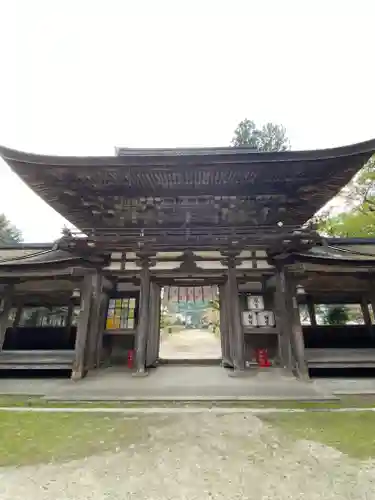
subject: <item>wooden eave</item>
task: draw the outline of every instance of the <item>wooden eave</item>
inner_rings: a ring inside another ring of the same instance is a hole
[[[341,271],[344,272],[371,272],[375,273],[375,254],[360,251],[348,250],[344,247],[332,246],[328,245],[324,246],[314,247],[307,251],[303,252],[293,252],[285,257],[284,262],[295,269],[299,268],[306,271],[316,271],[336,273]]]
[[[5,259],[0,260],[0,268],[12,267],[13,268],[17,267],[45,265],[52,264],[62,264],[76,260],[79,260],[79,257],[66,251],[58,249],[48,249],[46,250],[38,251],[22,256]]]
[[[80,276],[84,274],[95,270],[94,265],[79,256],[63,250],[57,249],[52,249],[34,253],[24,256],[0,261],[0,278],[18,279],[31,277],[52,278],[59,276]]]
[[[369,294],[372,286],[373,274],[365,271],[357,273],[351,269],[347,271],[336,268],[336,275],[320,269],[318,272],[309,272],[299,277],[298,282],[304,289],[306,294],[322,300],[330,302],[337,303],[341,300],[344,302],[347,300],[351,301],[355,297],[358,302],[358,294]],[[303,294],[298,299],[303,301]]]
[[[25,280],[41,280],[45,279],[49,280],[63,277],[80,278],[86,275],[94,272],[95,271],[88,268],[77,266],[68,266],[70,267],[58,268],[51,268],[41,267],[36,269],[30,268],[25,268],[13,270],[5,269],[0,268],[0,280],[4,280],[9,283],[13,282],[19,282]]]
[[[81,230],[93,229],[98,233],[110,230],[158,229],[221,227],[243,227],[263,225],[273,227],[280,221],[286,226],[291,225],[300,226],[339,191],[367,161],[375,151],[375,139],[362,143],[339,148],[311,151],[296,151],[269,153],[261,153],[245,148],[218,148],[159,150],[118,149],[118,156],[104,157],[65,157],[30,154],[0,147],[0,154],[18,176],[51,206]],[[221,217],[227,209],[227,219]]]

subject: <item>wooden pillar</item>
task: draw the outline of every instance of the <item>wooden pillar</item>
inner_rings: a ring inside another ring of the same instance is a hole
[[[220,303],[219,307],[220,319],[220,335],[221,339],[222,359],[222,365],[225,367],[233,367],[230,350],[230,330],[228,318],[228,295],[227,291],[228,287],[228,281],[225,285],[220,285],[219,290],[219,299]]]
[[[370,302],[372,309],[372,311],[375,318],[375,289],[372,289],[369,296]]]
[[[305,349],[303,331],[300,319],[299,306],[298,306],[296,285],[292,278],[288,276],[287,283],[287,303],[290,309],[291,319],[291,341],[292,349],[296,363],[297,374],[300,378],[307,379],[309,378],[309,374],[305,354]]]
[[[373,336],[373,331],[372,322],[369,309],[367,296],[362,295],[360,303],[361,307],[362,314],[363,316],[364,322],[371,337]]]
[[[75,358],[73,364],[72,372],[71,376],[72,380],[82,379],[85,374],[85,357],[87,350],[87,341],[91,308],[93,282],[92,275],[86,275],[83,279],[81,290],[80,315],[79,316],[76,335],[75,350]]]
[[[373,284],[370,288],[369,298],[373,314],[373,317],[375,317],[375,288]],[[375,335],[374,326],[371,319],[371,315],[370,314],[371,331],[371,335],[373,340],[375,339]]]
[[[230,326],[230,351],[233,364],[234,372],[243,372],[245,368],[245,356],[244,335],[241,322],[240,311],[239,294],[236,273],[236,255],[231,253],[227,253],[226,263],[228,267],[227,282],[227,307],[228,319]]]
[[[311,296],[307,296],[306,299],[306,303],[308,311],[310,322],[311,326],[317,326],[315,311],[315,308],[313,299]]]
[[[138,261],[142,268],[140,275],[140,295],[139,318],[135,342],[135,363],[136,369],[135,376],[147,376],[146,365],[146,360],[147,344],[149,329],[149,313],[150,291],[150,272],[149,268],[150,262],[147,256],[141,256],[140,260]]]
[[[66,322],[66,326],[69,330],[70,333],[70,330],[73,316],[74,308],[74,304],[72,300],[71,299],[67,306],[68,308]]]
[[[230,298],[230,287],[229,280],[227,280],[224,286],[225,292],[225,298],[227,299],[225,302],[225,311],[227,323],[228,333],[229,355],[231,362],[231,366],[234,367],[233,359],[236,354],[235,351],[235,336],[233,330],[233,324],[232,317],[233,313],[232,306]]]
[[[160,287],[156,282],[151,282],[150,285],[149,319],[149,328],[146,353],[146,367],[156,366],[159,357],[160,337],[160,308],[161,306]]]
[[[1,352],[5,339],[6,331],[10,324],[9,319],[9,315],[12,307],[13,291],[13,287],[8,287],[5,292],[2,298],[2,309],[0,313],[0,350]]]
[[[21,317],[22,312],[24,305],[23,307],[23,302],[18,302],[16,306],[16,312],[14,320],[12,326],[12,328],[16,328],[19,324]]]
[[[89,324],[87,343],[87,354],[86,358],[85,363],[87,369],[93,369],[96,365],[96,353],[98,341],[99,329],[100,311],[100,307],[102,288],[102,278],[101,274],[97,273],[92,277],[92,300]]]
[[[276,285],[274,301],[275,303],[275,310],[276,324],[279,330],[279,356],[281,365],[289,371],[293,371],[293,362],[291,346],[291,335],[290,316],[288,310],[288,306],[286,298],[287,294],[287,290],[285,274],[283,268],[277,268],[275,278]]]
[[[100,296],[99,317],[98,322],[99,320],[99,328],[98,332],[97,339],[95,354],[95,367],[99,368],[102,362],[103,354],[103,339],[107,314],[108,310],[109,302],[109,296],[107,292],[102,291]]]
[[[66,321],[65,328],[65,334],[66,342],[68,343],[70,338],[72,325],[72,321],[74,310],[74,304],[72,300],[71,299],[68,303],[67,308],[68,308]]]

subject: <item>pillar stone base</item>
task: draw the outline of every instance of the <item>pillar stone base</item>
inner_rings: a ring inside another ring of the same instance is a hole
[[[233,368],[233,363],[227,359],[223,358],[221,362],[221,366],[225,368]]]
[[[132,373],[132,377],[137,378],[143,378],[148,376],[149,374],[149,372],[145,370],[138,370]]]
[[[304,382],[311,382],[311,379],[309,375],[309,372],[301,371],[296,370],[296,378]]]
[[[87,370],[82,371],[72,370],[70,379],[75,382],[76,382],[84,378],[87,374]]]
[[[231,370],[228,374],[229,377],[234,378],[243,378],[252,375],[250,371],[249,370],[241,369],[233,369],[235,370]]]
[[[276,377],[279,379],[287,379],[296,380],[296,378],[292,371],[286,368],[278,367],[270,366],[272,367],[258,368],[256,370],[256,376],[262,378],[268,378],[268,377],[273,379]]]

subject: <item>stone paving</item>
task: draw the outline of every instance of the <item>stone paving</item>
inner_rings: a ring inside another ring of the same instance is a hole
[[[365,394],[375,394],[375,378],[316,378],[313,383],[319,389],[317,390],[323,389],[338,395],[344,394],[348,395]]]
[[[197,399],[207,398],[226,399],[284,399],[323,398],[346,394],[375,394],[375,379],[371,378],[346,379],[340,378],[324,378],[314,379],[307,383],[281,376],[279,371],[264,373],[253,371],[246,378],[234,379],[228,376],[228,371],[218,366],[175,366],[162,366],[150,371],[150,375],[144,379],[134,379],[126,368],[107,368],[92,373],[80,382],[73,382],[69,379],[53,378],[0,378],[0,394],[41,395],[62,399],[66,397],[76,399],[82,397],[96,399],[147,399],[148,396],[155,400],[162,399],[182,399],[186,398]]]
[[[184,329],[180,331],[164,336],[161,345],[161,357],[172,360],[189,361],[196,359],[217,360],[217,366],[189,366],[183,364],[162,366],[149,370],[149,376],[145,378],[134,378],[126,367],[114,367],[102,369],[92,372],[83,380],[74,383],[70,379],[44,378],[0,378],[0,394],[40,395],[55,399],[88,400],[189,400],[212,399],[223,400],[233,399],[256,400],[285,399],[292,400],[311,399],[332,399],[341,394],[375,394],[375,379],[334,379],[324,378],[303,382],[287,375],[280,369],[261,370],[251,369],[242,378],[234,378],[229,376],[231,372],[218,365],[221,355],[220,337],[205,329]]]
[[[44,395],[50,398],[78,400],[142,400],[227,399],[317,399],[333,398],[332,394],[327,392],[310,382],[303,382],[292,377],[286,376],[278,369],[262,372],[250,369],[244,377],[234,378],[229,376],[230,371],[218,366],[193,366],[167,365],[151,370],[149,376],[144,378],[134,378],[130,372],[125,369],[113,368],[104,369],[93,372],[83,380],[76,382],[67,379],[63,380],[30,380],[4,379],[0,381],[0,394],[29,394]]]
[[[304,382],[287,375],[280,369],[259,370],[249,369],[244,377],[236,378],[230,377],[231,371],[220,367],[221,348],[219,335],[215,335],[207,329],[183,329],[179,332],[163,336],[161,347],[161,357],[171,360],[177,360],[179,364],[162,366],[149,370],[149,376],[145,378],[134,378],[126,367],[112,367],[90,372],[86,378],[75,383],[68,379],[44,378],[34,379],[0,378],[0,394],[15,394],[40,395],[55,399],[88,400],[155,400],[246,399],[251,400],[292,399],[333,399],[336,394],[358,394],[375,393],[375,379],[316,379],[308,382]],[[198,359],[217,360],[217,365],[207,366],[189,366],[182,363],[184,359],[188,362]]]

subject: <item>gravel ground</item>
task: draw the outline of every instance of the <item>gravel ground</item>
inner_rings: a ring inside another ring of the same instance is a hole
[[[375,499],[375,468],[373,463],[355,461],[335,450],[316,443],[304,441],[294,442],[254,416],[237,414],[223,415],[202,414],[196,415],[182,414],[178,416],[155,416],[155,425],[149,428],[149,440],[144,443],[135,443],[125,450],[102,456],[93,456],[82,460],[58,465],[54,464],[0,469],[0,500],[12,500],[109,499],[113,500],[134,498],[159,500],[174,499],[224,499],[228,500],[295,499],[313,500],[322,499]]]
[[[170,334],[167,334],[162,337],[160,347],[160,358],[165,359],[215,359],[220,360],[222,356],[220,337],[207,329],[182,329],[181,331]]]

